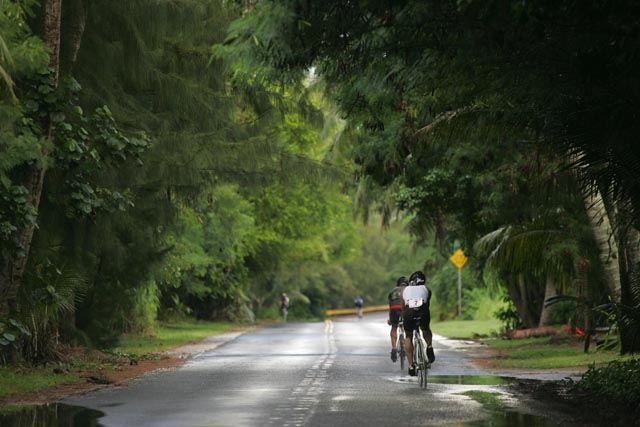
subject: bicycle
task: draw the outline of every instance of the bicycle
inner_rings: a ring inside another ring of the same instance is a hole
[[[396,355],[397,353],[400,363],[401,371],[404,371],[405,366],[406,352],[404,345],[405,336],[404,333],[403,320],[401,316],[397,328],[396,351]]]
[[[428,361],[427,352],[427,345],[421,329],[418,325],[413,333],[413,362],[415,363],[419,379],[419,384],[422,389],[426,389],[428,381],[428,371],[431,365]]]

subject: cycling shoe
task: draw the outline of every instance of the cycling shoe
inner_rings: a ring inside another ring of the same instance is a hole
[[[408,368],[408,374],[411,376],[417,376],[417,369],[416,365],[413,365]]]

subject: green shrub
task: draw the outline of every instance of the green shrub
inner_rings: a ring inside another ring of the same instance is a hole
[[[490,320],[495,319],[495,313],[496,307],[502,306],[502,300],[501,296],[497,295],[489,289],[485,287],[469,289],[466,293],[463,304],[463,313],[465,313],[470,320]]]
[[[616,361],[610,362],[606,367],[596,368],[594,365],[589,368],[580,381],[576,382],[573,386],[574,391],[580,392],[601,397],[603,400],[614,402],[624,407],[631,408],[636,411],[636,414],[640,413],[640,359],[630,359],[632,360]]]
[[[20,342],[20,339],[24,337],[29,337],[33,334],[21,323],[14,319],[0,319],[0,365],[5,364],[5,355],[9,353],[12,350],[16,349]]]
[[[509,296],[505,294],[502,300],[503,304],[494,314],[496,318],[502,322],[503,328],[507,330],[519,328],[522,324],[522,321],[519,315],[515,306]]]

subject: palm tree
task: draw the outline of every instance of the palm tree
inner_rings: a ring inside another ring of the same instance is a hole
[[[576,238],[566,231],[560,228],[557,219],[549,216],[538,218],[526,223],[501,227],[479,239],[474,247],[477,253],[486,256],[485,268],[495,271],[505,283],[508,291],[523,321],[525,328],[545,325],[551,321],[549,309],[543,302],[555,296],[559,290],[568,291],[576,274],[575,267],[580,256],[579,246]]]
[[[34,274],[24,278],[25,282],[21,290],[22,307],[26,307],[21,314],[23,323],[29,327],[30,334],[26,344],[30,349],[24,354],[33,359],[47,360],[54,356],[60,342],[61,329],[72,327],[75,318],[76,304],[83,299],[87,290],[87,280],[76,272],[67,267],[56,268],[48,262],[43,265],[38,265]]]

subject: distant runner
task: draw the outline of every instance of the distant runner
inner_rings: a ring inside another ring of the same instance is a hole
[[[356,308],[356,313],[360,319],[361,317],[362,319],[362,309],[364,301],[360,296],[357,296],[354,300],[354,304]]]
[[[289,306],[289,299],[286,293],[282,293],[282,295],[280,299],[280,311],[283,321],[287,321],[288,310]]]

